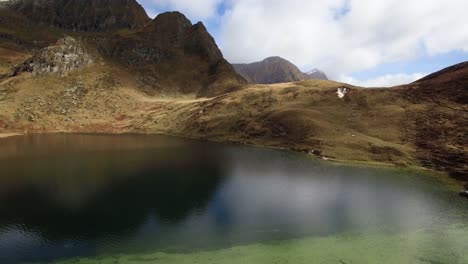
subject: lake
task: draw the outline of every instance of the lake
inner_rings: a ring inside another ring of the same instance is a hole
[[[123,135],[65,135],[57,134],[13,137],[0,140],[0,263],[233,263],[335,263],[339,264],[364,263],[414,263],[437,264],[468,263],[468,201],[460,197],[447,182],[430,175],[402,170],[339,165],[315,160],[306,155],[280,150],[195,141],[163,136]]]

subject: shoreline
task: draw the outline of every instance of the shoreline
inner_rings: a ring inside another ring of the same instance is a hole
[[[134,135],[165,136],[174,137],[187,140],[193,140],[211,142],[223,144],[230,144],[242,146],[267,148],[271,149],[282,150],[305,155],[308,157],[317,161],[324,162],[337,166],[353,166],[362,167],[381,168],[415,172],[428,174],[433,177],[437,177],[443,181],[446,185],[451,187],[455,191],[459,188],[464,189],[464,181],[459,181],[449,176],[447,172],[433,170],[433,169],[421,166],[400,166],[396,164],[374,161],[336,159],[323,157],[309,152],[305,152],[293,147],[279,146],[264,144],[252,143],[237,141],[230,139],[225,140],[218,138],[202,138],[166,133],[152,133],[132,131],[122,132],[99,132],[69,131],[49,131],[51,132],[27,133],[0,133],[0,140],[3,139],[17,136],[34,135],[59,134],[70,135],[76,134],[89,135],[117,136],[128,135]]]
[[[19,133],[0,133],[0,139],[2,139],[12,137],[18,136],[22,136],[25,134]]]
[[[330,158],[323,156],[317,155],[311,152],[306,152],[294,147],[278,146],[265,144],[251,143],[229,139],[224,140],[219,138],[211,138],[187,136],[178,134],[164,133],[155,133],[139,132],[135,131],[131,132],[96,132],[74,131],[51,131],[47,132],[17,133],[12,132],[10,133],[0,133],[0,139],[18,136],[33,135],[51,135],[55,134],[70,135],[91,135],[114,136],[132,135],[163,136],[173,137],[181,139],[202,141],[225,144],[230,144],[242,146],[267,148],[272,149],[288,151],[305,155],[315,159],[318,161],[326,162],[339,165],[360,166],[383,168],[406,169],[445,174],[444,172],[437,171],[421,166],[400,166],[396,164],[377,161],[351,160]]]

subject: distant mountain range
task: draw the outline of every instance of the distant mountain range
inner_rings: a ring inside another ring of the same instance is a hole
[[[328,80],[328,76],[322,71],[318,69],[314,69],[310,71],[306,73],[305,72],[306,78],[307,79],[315,79],[324,80]]]
[[[251,83],[267,84],[302,81],[305,80],[314,79],[329,80],[325,73],[317,69],[314,69],[306,73],[304,73],[295,65],[289,61],[280,57],[276,56],[267,58],[262,61],[248,64],[233,64],[236,71]]]

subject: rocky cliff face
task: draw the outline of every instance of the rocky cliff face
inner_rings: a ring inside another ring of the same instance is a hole
[[[34,75],[40,75],[48,73],[54,73],[63,76],[69,71],[79,69],[93,63],[93,59],[91,55],[85,51],[80,42],[71,37],[66,37],[59,40],[56,45],[42,49],[31,58],[27,60],[21,65],[15,68],[13,75],[17,75],[23,72],[30,72]]]
[[[165,93],[172,93],[195,94],[199,96],[214,96],[237,89],[247,82],[236,73],[232,66],[224,59],[222,54],[215,42],[202,23],[192,24],[184,15],[178,12],[169,12],[158,16],[143,29],[132,34],[118,35],[97,39],[96,45],[103,54],[116,59],[121,63],[136,70],[146,77],[142,84],[147,91],[153,91]]]
[[[312,71],[308,73],[304,73],[294,64],[280,57],[270,57],[262,61],[249,64],[235,64],[233,65],[238,73],[242,75],[245,79],[252,83],[265,84],[294,82],[312,79],[327,79],[326,75],[322,72],[318,70]]]
[[[66,40],[66,45],[53,45],[57,40],[65,35],[73,36],[81,41],[95,53],[107,63],[116,64],[128,71],[137,80],[140,89],[151,95],[158,94],[176,96],[180,94],[187,94],[199,96],[215,96],[241,88],[246,82],[223,57],[214,40],[202,23],[193,24],[180,12],[172,12],[161,14],[153,20],[149,19],[142,7],[134,0],[16,0],[8,3],[6,8],[0,8],[0,15],[6,15],[0,21],[0,46],[12,48],[31,53],[35,56],[16,69],[15,74],[30,72],[37,74],[48,72],[63,74],[68,70],[81,68],[90,59],[87,53],[71,43],[71,39]],[[40,49],[39,53],[33,52]]]
[[[143,27],[150,20],[142,6],[138,4],[135,0],[16,0],[7,2],[11,9],[25,16],[33,22],[55,27],[76,31],[108,31],[126,28],[133,29]]]

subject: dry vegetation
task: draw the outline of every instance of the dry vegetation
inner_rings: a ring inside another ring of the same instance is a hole
[[[0,80],[0,133],[84,132],[101,133],[162,133],[186,137],[285,148],[310,153],[321,158],[340,161],[415,167],[422,166],[447,172],[462,180],[468,180],[466,163],[468,150],[465,139],[467,123],[467,104],[458,102],[459,98],[437,96],[437,100],[424,98],[425,93],[419,93],[418,87],[407,86],[388,89],[366,89],[335,82],[320,80],[270,85],[250,85],[241,90],[213,98],[196,98],[196,94],[148,93],[141,84],[141,76],[101,58],[96,58],[95,63],[82,69],[69,72],[64,76],[49,74],[35,76],[29,73]],[[7,61],[16,64],[30,55],[3,49],[2,66],[8,65]],[[337,89],[341,87],[348,87],[350,91],[343,100],[337,97]],[[461,91],[467,90],[462,81]],[[11,54],[10,58],[5,59],[5,54]]]

